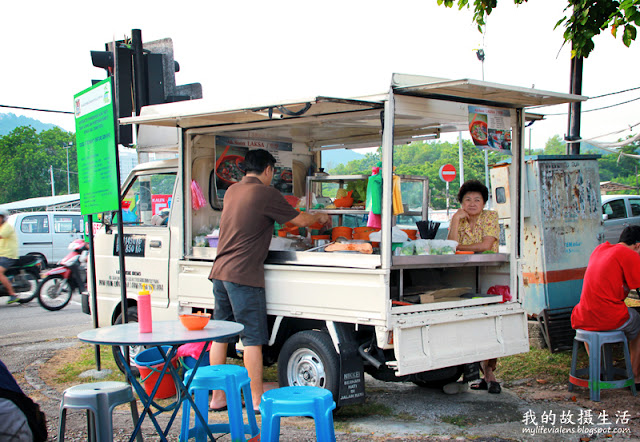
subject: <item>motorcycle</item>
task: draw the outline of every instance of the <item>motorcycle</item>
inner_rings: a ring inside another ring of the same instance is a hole
[[[36,297],[36,288],[40,279],[40,273],[44,266],[44,260],[39,255],[25,255],[18,258],[15,264],[8,268],[5,272],[6,277],[8,278],[20,303],[27,303]],[[0,296],[9,296],[9,294],[4,286],[0,283]]]
[[[41,306],[46,309],[52,311],[56,311],[62,309],[70,302],[73,293],[76,289],[80,293],[84,292],[86,280],[86,260],[89,244],[80,238],[71,242],[68,247],[70,251],[59,263],[59,266],[48,271],[36,289],[36,295]]]

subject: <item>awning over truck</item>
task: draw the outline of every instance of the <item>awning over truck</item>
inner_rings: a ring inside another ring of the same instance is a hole
[[[393,74],[392,83],[395,93],[429,98],[444,99],[448,98],[457,101],[517,108],[545,105],[553,105],[587,100],[586,96],[559,93],[507,85],[469,79],[453,80],[431,77],[418,76],[403,74]]]
[[[205,101],[197,100],[143,107],[141,116],[120,119],[120,124],[142,124],[187,128],[248,123],[261,122],[273,120],[281,120],[300,117],[309,117],[383,108],[383,103],[379,101],[370,101],[324,97],[317,97],[313,99],[228,110],[211,110],[211,106]]]
[[[233,109],[217,109],[205,100],[197,100],[149,106],[144,107],[140,116],[119,119],[121,124],[133,124],[188,128],[227,125],[291,119],[301,117],[306,118],[360,111],[382,109],[388,93],[384,93],[359,99],[345,99],[320,96],[312,99],[294,101]],[[391,86],[397,94],[448,100],[459,102],[515,108],[543,105],[550,105],[587,100],[584,96],[551,92],[468,79],[456,80],[401,74],[393,74]]]

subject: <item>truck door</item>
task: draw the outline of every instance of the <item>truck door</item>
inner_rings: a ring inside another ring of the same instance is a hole
[[[150,172],[135,177],[128,187],[123,197],[123,220],[126,278],[128,297],[141,290],[143,283],[153,285],[153,291],[151,295],[152,308],[166,308],[169,303],[169,279],[170,241],[170,217],[179,215],[171,211],[171,197],[166,198],[166,206],[162,204],[153,204],[154,196],[159,195],[165,196],[173,194],[176,178],[176,172]],[[118,246],[116,226],[112,226],[112,235],[108,235],[110,243],[104,248],[109,250],[109,255],[102,258],[110,262],[103,267],[98,260],[96,268],[100,290],[115,295],[119,294]]]

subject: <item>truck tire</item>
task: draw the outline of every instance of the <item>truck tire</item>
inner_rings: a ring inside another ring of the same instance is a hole
[[[287,340],[281,349],[278,360],[278,378],[280,386],[315,386],[327,389],[331,392],[337,403],[339,391],[340,360],[329,334],[325,332],[307,330],[296,333]]]
[[[129,346],[129,363],[132,374],[136,377],[140,376],[138,368],[134,365],[134,357],[146,348],[143,346]],[[121,351],[124,356],[125,350],[125,346],[112,346],[112,353],[118,367],[122,373],[126,375],[125,367],[123,366],[117,353]],[[138,322],[137,306],[131,306],[127,308],[127,317],[128,323],[134,322]],[[121,324],[125,321],[121,312],[113,323],[115,324]]]

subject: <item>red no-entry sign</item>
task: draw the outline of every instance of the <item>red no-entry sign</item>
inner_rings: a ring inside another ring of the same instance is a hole
[[[448,183],[453,181],[456,177],[456,171],[455,167],[451,164],[446,164],[442,166],[441,167],[439,171],[439,175],[442,180]]]

